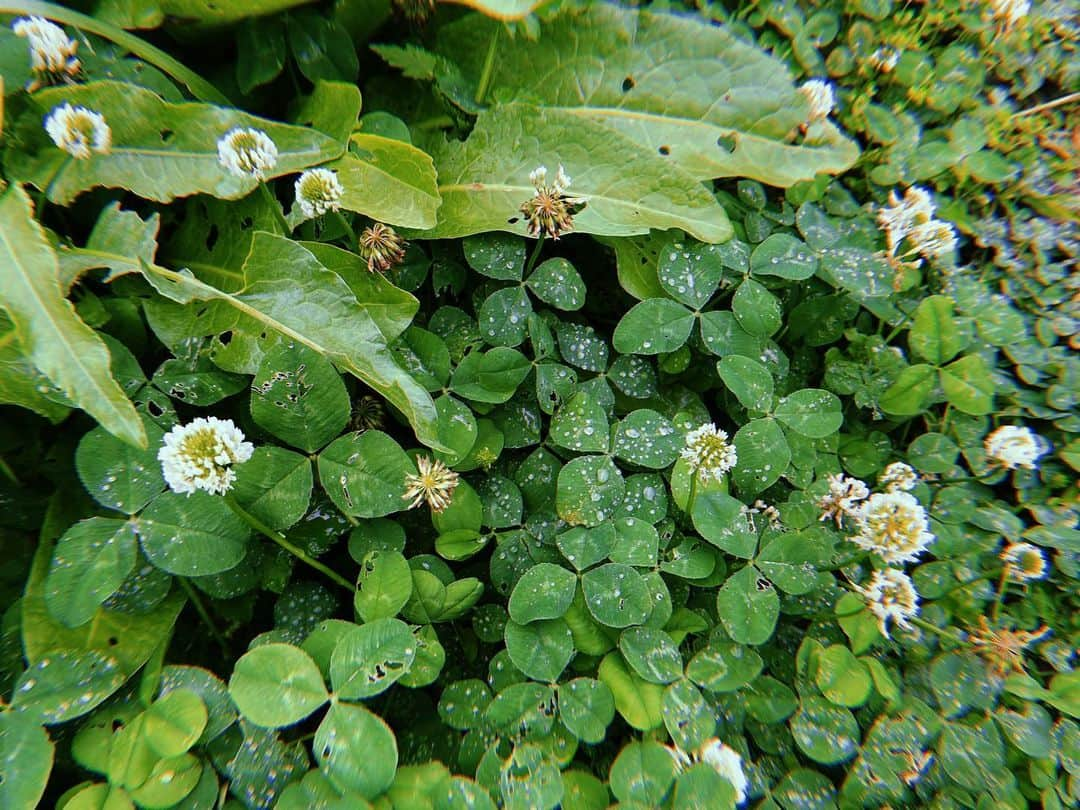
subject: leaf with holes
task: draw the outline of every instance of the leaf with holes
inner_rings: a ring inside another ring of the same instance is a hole
[[[407,624],[395,618],[382,618],[364,624],[343,635],[336,644],[330,662],[330,677],[336,696],[350,700],[370,698],[386,690],[409,670],[416,655],[416,642]]]

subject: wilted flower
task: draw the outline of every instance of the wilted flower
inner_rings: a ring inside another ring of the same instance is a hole
[[[300,210],[306,218],[310,219],[339,209],[344,190],[335,172],[324,168],[317,168],[304,171],[297,180],[294,187],[296,202]]]
[[[350,425],[354,430],[361,431],[379,429],[383,424],[385,416],[385,410],[381,401],[376,397],[367,395],[360,398],[353,407]]]
[[[984,658],[998,676],[1004,677],[1012,673],[1024,673],[1024,651],[1033,643],[1043,638],[1051,631],[1045,624],[1034,631],[1015,630],[1005,627],[994,629],[985,616],[979,616],[978,621],[978,628],[970,631],[968,637],[976,654]]]
[[[991,0],[992,18],[1004,21],[1006,29],[1012,27],[1029,14],[1031,7],[1031,0]]]
[[[859,512],[859,504],[869,496],[869,489],[863,481],[840,474],[829,474],[827,479],[829,484],[829,492],[820,498],[817,505],[822,510],[821,521],[833,518],[839,529],[845,516],[856,518]]]
[[[817,79],[811,79],[799,87],[799,92],[807,99],[810,109],[808,123],[825,119],[830,115],[835,106],[835,96],[831,83]]]
[[[158,456],[166,482],[175,493],[189,494],[201,489],[213,494],[224,494],[231,488],[235,478],[234,465],[247,461],[255,451],[252,444],[244,440],[244,435],[231,420],[221,420],[215,417],[200,418],[185,425],[177,425],[165,435],[163,446],[159,449]]]
[[[105,154],[109,152],[111,147],[111,131],[102,115],[83,107],[64,103],[51,111],[44,124],[45,129],[57,147],[67,152],[77,159],[89,159],[94,152]]]
[[[1006,425],[999,427],[984,439],[984,449],[990,462],[1011,470],[1020,467],[1028,469],[1036,469],[1036,460],[1048,450],[1046,440],[1025,426]]]
[[[451,470],[441,461],[425,456],[419,456],[417,460],[419,475],[406,475],[406,491],[402,499],[411,501],[409,508],[416,508],[426,501],[433,512],[442,512],[451,502],[453,494],[458,485],[460,477],[458,473]]]
[[[406,243],[396,232],[392,227],[380,223],[376,223],[362,230],[358,240],[358,251],[361,257],[365,259],[370,272],[385,272],[398,264],[404,259]]]
[[[79,42],[69,38],[63,28],[39,16],[32,16],[16,19],[12,25],[12,30],[16,35],[27,39],[31,57],[31,66],[36,76],[27,89],[32,92],[45,80],[56,78],[69,78],[78,74],[80,67],[80,61],[75,55]]]
[[[900,58],[900,51],[892,47],[885,46],[877,48],[868,59],[869,64],[882,73],[889,73],[894,69]]]
[[[914,186],[908,188],[901,199],[894,190],[889,193],[889,205],[879,209],[877,220],[886,233],[887,257],[894,266],[918,267],[922,261],[915,254],[932,259],[940,258],[955,249],[957,241],[954,227],[949,223],[935,218],[935,206],[928,192],[920,187]],[[897,255],[897,251],[906,239],[908,244],[907,252]]]
[[[758,499],[751,507],[744,506],[743,511],[750,519],[752,528],[756,531],[756,526],[754,520],[754,516],[761,514],[766,520],[770,529],[777,530],[783,529],[782,522],[780,513],[778,509],[762,500]]]
[[[877,617],[880,630],[885,637],[889,638],[889,621],[905,629],[910,629],[909,619],[919,614],[918,595],[910,578],[899,569],[875,570],[868,584],[862,587],[856,586],[856,590],[866,599],[869,610]]]
[[[711,423],[707,423],[688,433],[685,438],[685,446],[681,452],[681,456],[697,475],[702,483],[707,483],[710,476],[719,482],[725,473],[734,468],[737,463],[737,455],[735,447],[729,440],[728,434]]]
[[[682,772],[695,762],[703,762],[709,765],[733,786],[737,803],[741,804],[746,801],[749,782],[744,772],[742,757],[734,749],[715,738],[710,738],[695,752],[688,754],[677,746],[666,746],[668,752],[674,761],[677,771]]]
[[[910,491],[918,484],[919,477],[915,470],[907,464],[902,462],[893,462],[887,466],[878,479],[878,484],[888,492],[903,491]]]
[[[566,193],[571,181],[560,164],[554,181],[551,185],[547,185],[547,169],[542,165],[529,174],[529,179],[536,190],[534,195],[519,207],[521,212],[527,219],[529,235],[536,237],[543,235],[557,240],[561,234],[573,231],[573,216],[581,210],[585,203],[585,199],[572,197]]]
[[[1026,542],[1020,542],[1006,545],[999,557],[1005,562],[1009,578],[1019,582],[1024,582],[1041,579],[1047,574],[1047,563],[1041,548]]]
[[[277,165],[278,151],[274,142],[265,132],[252,128],[242,128],[238,127],[231,130],[221,137],[217,143],[219,163],[232,174],[241,177],[253,177],[259,180],[264,180],[269,172]]]
[[[896,564],[915,560],[935,538],[929,531],[928,517],[923,507],[915,498],[906,492],[895,491],[874,494],[863,504],[858,513],[859,533],[850,539],[860,547],[877,554],[889,564]]]

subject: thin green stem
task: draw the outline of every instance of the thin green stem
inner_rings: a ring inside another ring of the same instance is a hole
[[[217,642],[224,654],[229,655],[228,643],[213,621],[205,605],[197,591],[186,577],[176,577],[184,591],[213,637]]]
[[[449,115],[441,115],[432,117],[411,125],[414,130],[427,131],[438,129],[444,129],[453,127],[455,122]]]
[[[31,0],[23,0],[19,2],[0,2],[0,13],[21,14],[39,16],[75,27],[102,37],[111,41],[160,70],[187,88],[194,97],[202,101],[219,104],[231,104],[230,100],[214,86],[168,54],[121,28],[56,4]]]
[[[944,639],[960,643],[964,643],[965,639],[960,635],[938,627],[920,618],[911,616],[906,619],[908,621],[921,629],[928,631],[935,634]]]
[[[489,41],[488,47],[474,99],[477,104],[482,104],[489,88],[494,68],[498,40],[502,27],[501,23],[496,25]]]
[[[252,528],[272,540],[295,557],[310,567],[320,572],[351,593],[356,590],[350,582],[327,566],[312,557],[305,551],[291,542],[283,535],[265,524],[240,506],[231,495],[225,495],[224,499],[233,511]]]
[[[993,623],[997,623],[1007,589],[1010,572],[1010,566],[1007,562],[1003,567],[998,583],[997,590],[994,602],[991,607],[990,618]]]
[[[9,464],[0,456],[0,472],[12,482],[16,487],[21,486],[20,481]]]
[[[525,276],[530,275],[540,255],[545,238],[545,235],[542,231],[537,239],[532,252],[529,258],[525,271]]]
[[[686,509],[685,511],[687,515],[692,515],[692,512],[697,493],[698,473],[695,469],[691,473],[690,487],[687,499]]]
[[[278,224],[283,230],[283,235],[288,236],[292,230],[287,221],[283,213],[280,203],[269,187],[266,181],[259,183],[260,192],[270,207],[274,214]]]

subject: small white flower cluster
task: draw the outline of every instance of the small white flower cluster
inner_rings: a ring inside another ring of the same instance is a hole
[[[926,190],[916,186],[908,187],[901,199],[894,190],[889,193],[889,204],[878,211],[877,222],[886,231],[887,257],[894,265],[915,268],[921,265],[923,259],[938,259],[952,252],[956,248],[957,240],[954,228],[950,223],[935,218],[935,204]],[[909,246],[905,253],[897,253],[905,239]]]
[[[565,172],[564,167],[560,164],[556,173],[555,179],[551,186],[547,186],[547,168],[542,165],[530,172],[529,179],[532,184],[536,189],[537,195],[542,194],[546,188],[558,194],[565,194],[571,184],[572,180]]]
[[[736,450],[727,433],[711,423],[707,423],[688,433],[685,438],[685,446],[681,452],[681,457],[686,461],[702,483],[707,483],[710,477],[719,482],[727,472],[736,466],[738,460]]]
[[[304,171],[297,180],[294,187],[296,203],[303,215],[310,219],[339,209],[344,190],[335,172],[324,168],[318,168]]]
[[[68,37],[64,29],[40,16],[33,16],[16,19],[12,25],[12,29],[16,36],[26,38],[29,46],[32,69],[37,76],[30,89],[35,89],[40,82],[55,77],[68,77],[76,75],[80,69],[80,60],[75,56],[78,46],[78,42]]]
[[[900,51],[894,48],[886,46],[878,47],[868,58],[868,61],[871,66],[882,73],[889,73],[895,68],[899,61],[901,55]]]
[[[1011,28],[1030,13],[1031,7],[1031,0],[991,0],[990,4],[992,8],[992,18],[1003,21],[1006,29]]]
[[[84,107],[64,103],[51,111],[44,123],[44,128],[57,147],[67,152],[76,159],[89,159],[93,153],[107,154],[111,148],[111,130],[102,115]]]
[[[918,500],[908,493],[900,490],[882,493],[875,493],[861,506],[858,518],[859,532],[850,538],[855,544],[878,555],[889,565],[915,561],[935,539],[930,531],[927,513]]]
[[[864,482],[855,478],[840,474],[829,474],[827,478],[829,485],[829,491],[819,499],[818,506],[822,511],[820,520],[834,519],[838,529],[842,524],[844,518],[858,519],[861,503],[870,495],[870,490]]]
[[[996,429],[984,439],[984,449],[990,463],[1012,471],[1020,467],[1031,470],[1037,469],[1037,459],[1049,451],[1050,445],[1046,440],[1026,426],[1005,425]]]
[[[749,782],[743,769],[743,761],[741,755],[732,748],[716,738],[710,738],[693,754],[688,754],[676,746],[665,746],[675,763],[677,771],[681,772],[695,762],[703,762],[711,766],[716,772],[730,783],[734,789],[737,804],[741,804],[746,801]]]
[[[1007,544],[999,556],[1005,564],[1008,578],[1021,583],[1041,579],[1047,575],[1048,565],[1042,549],[1030,543],[1024,542]]]
[[[239,177],[252,177],[261,181],[274,169],[278,160],[278,150],[273,140],[262,130],[251,128],[236,127],[221,137],[217,143],[219,163],[232,174]]]
[[[811,79],[799,87],[799,93],[805,97],[809,105],[809,114],[807,124],[826,119],[831,114],[835,107],[835,94],[831,83],[818,79]]]
[[[158,453],[164,478],[174,492],[188,495],[200,489],[213,494],[224,494],[230,490],[235,479],[234,465],[249,460],[254,452],[254,445],[244,440],[244,435],[231,420],[222,420],[215,417],[200,417],[185,425],[177,425],[165,435],[163,444]]]
[[[878,478],[878,486],[887,492],[893,492],[900,491],[909,492],[916,486],[919,480],[919,476],[913,468],[904,462],[893,462],[888,465]]]
[[[870,611],[876,616],[880,630],[886,638],[890,638],[888,625],[890,621],[906,630],[912,628],[909,619],[919,614],[918,595],[909,576],[901,570],[892,568],[874,571],[868,583],[863,586],[856,586],[856,590],[866,599]]]
[[[768,527],[773,530],[780,530],[783,528],[782,519],[779,510],[774,506],[768,504],[764,501],[758,498],[752,506],[742,506],[742,512],[749,518],[752,530],[756,531],[757,529],[754,516],[761,514],[766,520]]]

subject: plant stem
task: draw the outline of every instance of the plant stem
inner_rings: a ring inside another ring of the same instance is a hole
[[[230,100],[215,87],[168,54],[118,27],[56,4],[31,0],[21,0],[21,2],[0,2],[0,13],[39,16],[72,26],[100,36],[111,41],[160,70],[187,88],[195,98],[206,102],[230,105]]]
[[[1007,588],[1010,571],[1010,566],[1007,562],[1003,567],[998,583],[997,591],[994,602],[991,607],[990,618],[992,622],[997,623]]]
[[[526,277],[530,275],[540,255],[545,238],[545,234],[541,231],[528,261],[524,274]]]
[[[965,639],[953,633],[938,627],[931,623],[917,617],[908,617],[907,621],[922,629],[933,633],[944,639],[947,639],[951,641],[963,643]]]
[[[21,486],[20,482],[10,465],[0,457],[0,473],[2,473],[17,487]]]
[[[696,496],[697,490],[698,474],[696,470],[692,470],[691,475],[690,486],[686,505],[685,514],[692,517],[692,512]]]
[[[474,99],[477,104],[482,104],[489,88],[493,72],[498,40],[503,25],[497,23],[489,41],[488,48]]]
[[[233,511],[252,528],[272,540],[302,562],[320,572],[351,593],[355,591],[353,585],[347,580],[324,564],[309,555],[301,548],[292,543],[282,534],[263,523],[240,506],[231,495],[225,495],[224,499]]]
[[[198,593],[186,577],[176,577],[186,594],[210,632],[221,648],[224,654],[229,655],[229,650],[227,642],[214,623],[206,607]]]
[[[259,183],[260,192],[269,205],[274,214],[279,226],[283,229],[283,235],[287,236],[290,235],[292,230],[284,216],[280,203],[269,187],[267,181],[263,181]]]
[[[1074,92],[1058,98],[1015,113],[1009,118],[1015,118],[1030,115],[1076,101],[1080,101],[1080,92]]]

